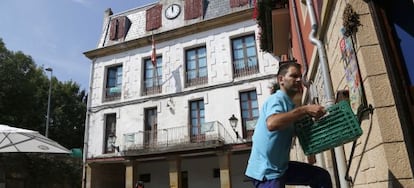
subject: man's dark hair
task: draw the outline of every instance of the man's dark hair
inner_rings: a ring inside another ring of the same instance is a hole
[[[279,69],[277,73],[277,76],[282,76],[286,75],[286,72],[287,74],[289,68],[293,66],[294,67],[295,67],[299,70],[301,70],[301,65],[295,62],[289,61],[291,62],[284,62],[279,63]]]
[[[300,70],[301,70],[301,65],[295,62],[280,62],[279,65],[279,69],[277,73],[277,76],[283,76],[287,73],[289,68],[293,66]],[[274,83],[271,88],[270,93],[272,94],[276,92],[276,91],[280,89],[280,87],[279,83]]]

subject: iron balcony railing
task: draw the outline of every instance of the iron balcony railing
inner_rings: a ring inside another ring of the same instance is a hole
[[[259,69],[257,65],[258,64],[254,64],[249,66],[242,66],[242,68],[234,64],[234,77],[243,77],[259,73]]]
[[[109,87],[111,88],[106,88],[105,91],[105,96],[104,101],[110,101],[117,100],[121,98],[121,87]]]
[[[152,95],[161,93],[162,91],[162,87],[160,86],[155,86],[153,87],[147,87],[143,89],[143,94],[144,96],[148,95]]]
[[[202,77],[200,77],[189,79],[186,80],[186,87],[190,87],[200,85],[204,85],[208,84],[208,77],[206,76]]]
[[[198,131],[191,130],[190,126],[183,126],[147,131],[142,131],[131,133],[123,134],[123,140],[120,146],[121,151],[126,152],[139,152],[175,149],[194,147],[205,147],[229,144],[236,143],[237,141],[234,132],[229,133],[229,131],[218,121],[203,123]]]

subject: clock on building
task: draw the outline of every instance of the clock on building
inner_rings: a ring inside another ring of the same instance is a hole
[[[176,4],[172,4],[168,6],[165,10],[165,17],[168,19],[172,19],[177,18],[181,11],[181,9],[180,5]]]

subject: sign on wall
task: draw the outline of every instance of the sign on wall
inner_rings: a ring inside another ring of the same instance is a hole
[[[363,105],[364,95],[363,88],[361,82],[361,77],[359,71],[358,64],[355,51],[353,46],[353,42],[351,37],[342,36],[344,37],[340,41],[340,48],[342,56],[343,67],[345,72],[345,79],[347,86],[349,90],[349,94],[350,104],[353,111],[356,114],[361,105]]]

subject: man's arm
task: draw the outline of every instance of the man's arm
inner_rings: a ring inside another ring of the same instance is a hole
[[[289,112],[274,114],[268,117],[266,121],[268,130],[271,131],[280,130],[285,128],[290,125],[295,121],[296,121],[306,115],[317,118],[317,119],[323,116],[326,112],[323,106],[317,105],[304,105],[306,106],[301,106],[290,111]]]

